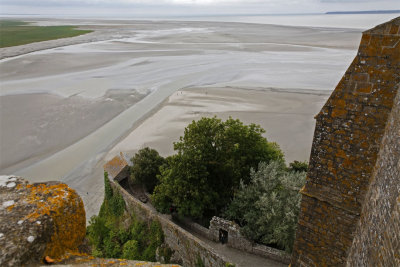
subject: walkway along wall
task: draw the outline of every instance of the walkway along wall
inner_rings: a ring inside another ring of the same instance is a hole
[[[221,218],[214,216],[210,222],[208,234],[208,238],[218,243],[221,239],[220,232],[222,230],[226,231],[227,235],[226,245],[244,251],[267,258],[287,264],[291,263],[290,262],[290,255],[284,251],[263,245],[252,242],[243,236],[240,232],[240,227],[235,223],[231,221]]]
[[[222,256],[217,254],[212,248],[194,236],[171,221],[170,220],[167,215],[160,214],[151,207],[141,202],[135,198],[115,181],[110,179],[111,186],[121,194],[126,204],[126,209],[131,215],[136,216],[144,221],[157,220],[161,223],[165,237],[165,241],[171,249],[178,253],[183,262],[183,266],[196,266],[199,256],[205,265],[206,266],[215,267],[224,266],[222,267],[230,266],[229,261]]]
[[[374,253],[370,262],[392,262],[400,256],[390,244],[399,244],[398,213],[398,189],[399,179],[398,156],[392,156],[398,153],[398,145],[391,149],[386,144],[398,141],[398,119],[389,119],[389,115],[396,116],[398,103],[394,101],[399,90],[400,74],[400,17],[364,32],[357,56],[316,118],[317,119],[307,180],[302,192],[301,210],[292,259],[292,266],[345,266],[350,249],[353,243],[352,253],[347,263],[351,266],[363,266],[369,256],[358,257],[360,253],[367,253],[375,244],[390,251]],[[356,235],[365,235],[365,237],[357,236],[353,244],[356,228],[360,218],[362,206],[370,205],[370,196],[374,205],[371,209],[365,208],[361,217],[363,223],[369,223],[364,228],[359,225]],[[368,237],[367,229],[372,223],[384,236]],[[381,194],[379,188],[388,182],[388,188]],[[386,198],[388,203],[380,205],[376,204]],[[388,121],[392,121],[391,130],[387,130]],[[383,166],[391,166],[386,175]],[[359,247],[362,242],[368,242],[363,249]],[[368,199],[364,197],[369,190]],[[392,238],[388,237],[389,233],[395,236]],[[371,222],[372,217],[378,221]],[[388,231],[383,230],[385,225]]]
[[[282,250],[277,249],[260,244],[255,243],[251,241],[245,237],[240,233],[240,227],[236,223],[232,221],[226,220],[222,218],[214,216],[211,220],[209,228],[206,228],[188,219],[174,218],[179,221],[180,225],[183,225],[185,229],[189,230],[191,233],[195,233],[207,239],[215,242],[222,243],[221,241],[220,230],[224,230],[228,234],[226,242],[223,243],[227,245],[226,246],[234,248],[238,250],[243,251],[266,258],[279,262],[286,264],[290,264],[290,254]]]

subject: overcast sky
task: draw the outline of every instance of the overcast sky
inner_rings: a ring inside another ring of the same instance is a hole
[[[400,9],[400,0],[0,0],[0,14],[40,14],[63,15],[111,15],[158,16],[212,15],[221,14],[271,14],[294,13],[321,13],[329,11],[336,11],[351,10],[355,11],[368,10],[381,10]]]

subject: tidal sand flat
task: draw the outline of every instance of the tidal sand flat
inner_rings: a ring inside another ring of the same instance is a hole
[[[152,145],[166,156],[171,153],[172,141],[177,139],[189,121],[204,116],[238,117],[247,123],[254,122],[266,127],[268,140],[279,142],[288,159],[306,160],[310,151],[314,117],[356,53],[362,30],[353,29],[298,27],[237,23],[156,21],[36,20],[37,24],[54,25],[79,25],[95,32],[76,37],[1,49],[0,74],[1,83],[0,102],[1,125],[0,172],[21,175],[33,181],[58,180],[64,181],[82,195],[89,216],[97,213],[102,197],[102,165],[105,158],[121,151],[133,153],[142,146]],[[111,153],[107,153],[126,137],[133,142],[120,143]]]
[[[148,146],[157,149],[161,155],[166,156],[173,154],[173,142],[179,141],[179,137],[183,135],[185,127],[194,120],[204,117],[211,117],[216,116],[224,120],[230,117],[239,119],[246,124],[255,123],[266,129],[265,137],[270,141],[277,142],[285,153],[285,157],[288,163],[294,160],[308,160],[315,123],[314,117],[330,95],[330,91],[304,90],[278,90],[270,88],[233,88],[229,87],[221,88],[208,87],[204,88],[191,88],[173,93],[156,112],[107,153],[106,161],[121,152],[131,156],[140,149]]]

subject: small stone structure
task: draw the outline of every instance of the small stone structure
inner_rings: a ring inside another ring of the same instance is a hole
[[[25,180],[19,177],[11,176],[0,176],[0,266],[15,266],[39,264],[44,257],[49,256],[54,259],[62,258],[66,251],[78,251],[78,246],[81,245],[86,233],[86,223],[85,212],[82,200],[76,192],[65,184],[58,182],[51,182],[30,184]]]
[[[380,266],[400,266],[400,228],[399,206],[400,198],[399,128],[400,38],[400,16],[390,21],[364,32],[358,54],[317,117],[308,175],[305,187],[301,191],[302,195],[301,210],[291,263],[292,266]]]
[[[129,165],[130,160],[121,152],[120,151],[120,155],[116,156],[112,159],[109,161],[103,166],[105,171],[108,173],[110,179],[114,179],[118,182],[122,182],[129,177],[130,173],[129,174],[130,164]]]
[[[240,227],[234,222],[221,218],[214,216],[210,222],[209,231],[209,238],[216,242],[224,242],[226,239],[226,244],[231,247],[254,254],[274,260],[284,263],[290,263],[290,255],[283,251],[252,242],[240,234]],[[222,235],[227,234],[226,238]]]
[[[210,222],[209,230],[211,239],[216,242],[224,243],[224,240],[220,240],[225,238],[221,234],[227,233],[226,244],[230,246],[238,249],[246,251],[253,246],[252,242],[251,242],[241,235],[239,225],[238,225],[232,221],[227,220],[214,216]]]

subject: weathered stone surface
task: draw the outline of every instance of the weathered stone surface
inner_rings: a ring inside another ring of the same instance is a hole
[[[232,247],[247,251],[247,250],[251,250],[252,246],[252,242],[251,242],[241,235],[240,231],[240,227],[235,222],[227,220],[214,216],[210,222],[209,230],[211,239],[219,243],[219,235],[220,235],[219,231],[222,230],[226,231],[228,233],[227,244]]]
[[[400,76],[400,17],[364,32],[358,54],[321,111],[317,116],[317,120],[310,160],[310,165],[306,184],[302,191],[303,195],[296,239],[292,256],[292,266],[343,266],[346,262],[363,205],[369,205],[365,192],[373,190],[371,186],[380,148],[391,113],[394,108],[394,100],[399,90]],[[392,180],[391,194],[391,199],[396,196],[392,194],[398,185],[400,176],[397,168],[390,168]],[[390,221],[394,219],[393,223],[397,222],[395,211],[377,213],[379,220]],[[394,228],[388,230],[396,236],[392,240],[399,240],[399,231]],[[393,255],[393,247],[386,247],[392,252],[388,252],[384,257],[399,257]],[[397,157],[386,156],[388,163]],[[385,150],[387,155],[394,154],[393,150]],[[380,199],[383,195],[376,193],[375,198]],[[383,258],[376,258],[377,262],[384,262]],[[357,262],[354,266],[366,266]],[[364,223],[375,224],[367,219]],[[393,135],[400,135],[397,130]]]
[[[129,174],[130,166],[130,162],[121,151],[120,155],[116,156],[108,162],[103,166],[105,171],[107,172],[110,178],[115,180],[120,181],[128,177],[129,177],[130,173]]]
[[[365,198],[365,202],[362,209],[361,215],[347,261],[347,266],[400,266],[400,89],[399,91],[392,112],[389,118],[374,171],[370,186]]]
[[[228,234],[227,242],[226,244],[231,247],[244,251],[267,258],[280,262],[290,264],[290,255],[284,251],[280,250],[270,247],[252,242],[245,237],[240,233],[240,226],[232,221],[226,220],[222,218],[214,216],[210,222],[209,230],[208,234],[210,239],[214,241],[219,242],[220,234],[220,230],[225,230]]]
[[[66,251],[75,251],[82,242],[85,236],[86,228],[86,223],[84,207],[81,199],[77,193],[66,185],[58,182],[51,182],[31,184],[19,177],[9,176],[0,176],[0,266],[19,266],[25,264],[32,264],[39,263],[46,255],[56,259],[61,258]]]

